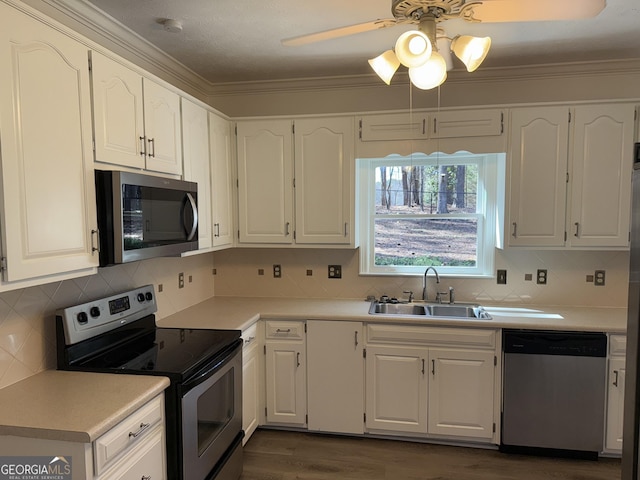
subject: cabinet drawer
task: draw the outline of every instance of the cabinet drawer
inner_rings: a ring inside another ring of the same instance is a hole
[[[405,344],[412,345],[470,347],[482,347],[494,349],[496,345],[496,329],[429,327],[375,324],[368,324],[367,329],[367,342],[372,343],[401,345]]]
[[[94,450],[96,471],[97,474],[101,474],[117,458],[128,449],[140,443],[146,436],[145,434],[152,430],[154,426],[164,421],[164,407],[163,396],[159,395],[139,409],[99,438],[95,442]]]
[[[247,349],[257,343],[257,322],[242,331],[241,337],[243,340],[243,349]]]
[[[285,339],[300,340],[304,338],[304,322],[298,321],[266,321],[266,339],[276,339],[280,340]]]
[[[158,426],[149,435],[145,436],[145,440],[141,442],[120,462],[110,470],[106,472],[104,476],[99,477],[99,480],[116,479],[144,479],[161,480],[166,479],[165,438],[162,427]]]
[[[626,352],[626,335],[610,335],[609,340],[609,354],[613,356],[614,355],[624,355]]]

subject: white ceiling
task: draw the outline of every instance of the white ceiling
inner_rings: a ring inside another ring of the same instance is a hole
[[[273,80],[314,77],[371,74],[367,60],[392,47],[398,35],[412,26],[396,26],[298,47],[284,47],[279,41],[283,39],[383,18],[392,18],[390,0],[180,0],[87,0],[212,83]],[[569,21],[505,23],[469,23],[459,18],[438,23],[448,37],[463,34],[492,37],[492,48],[481,68],[620,59],[640,59],[640,0],[607,0],[605,9],[595,18]],[[163,19],[175,19],[183,24],[182,33],[172,33],[165,30],[160,23]],[[455,69],[463,68],[460,63],[455,63]]]

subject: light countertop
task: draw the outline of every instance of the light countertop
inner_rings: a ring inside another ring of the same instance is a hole
[[[157,376],[132,375],[46,370],[0,390],[0,435],[8,435],[74,442],[88,443],[93,441],[164,390],[169,386],[169,378]]]
[[[516,328],[577,331],[597,331],[622,334],[626,332],[627,308],[601,307],[532,306],[515,305],[484,306],[493,318],[489,320],[477,319],[447,319],[416,316],[382,315],[372,315],[368,313],[370,303],[363,300],[332,299],[213,297],[200,303],[174,314],[157,320],[157,325],[163,327],[221,329],[238,329],[243,330],[260,319],[303,319],[357,321],[377,323],[419,324],[437,326],[455,326],[493,328]]]

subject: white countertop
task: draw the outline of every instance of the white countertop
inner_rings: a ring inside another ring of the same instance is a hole
[[[132,375],[46,370],[0,390],[0,435],[8,435],[74,442],[90,443],[163,391],[169,386],[169,378],[158,376]]]
[[[609,307],[524,306],[518,305],[484,306],[493,318],[489,320],[479,319],[446,319],[416,316],[382,315],[372,315],[368,313],[370,303],[363,300],[334,299],[213,297],[200,303],[174,314],[157,320],[158,326],[165,327],[217,329],[238,329],[243,330],[260,319],[293,319],[344,320],[374,323],[388,323],[495,328],[519,328],[547,330],[594,331],[625,334],[628,309]]]

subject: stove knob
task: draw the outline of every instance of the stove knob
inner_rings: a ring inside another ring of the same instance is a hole
[[[139,293],[137,296],[137,298],[138,302],[142,303],[143,301],[144,303],[145,297],[143,293]]]
[[[95,306],[90,308],[90,315],[95,318],[100,316],[100,311],[99,307]]]
[[[151,301],[153,298],[153,294],[151,292],[147,292],[145,296],[145,297],[147,301]]]
[[[79,324],[85,324],[88,322],[88,318],[86,312],[79,312],[77,315],[77,320]]]

